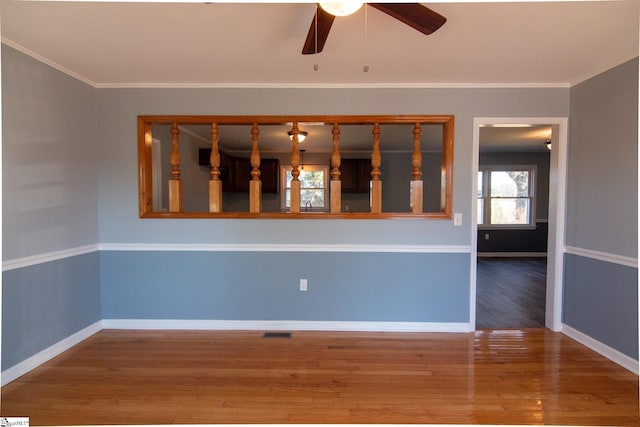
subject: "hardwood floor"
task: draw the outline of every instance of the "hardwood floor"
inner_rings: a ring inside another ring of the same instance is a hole
[[[612,425],[639,426],[637,376],[561,334],[542,329],[523,330],[487,330],[474,333],[345,333],[295,332],[292,338],[263,338],[259,332],[181,331],[131,331],[103,330],[63,354],[2,388],[2,416],[29,416],[31,425],[218,423],[415,423]]]
[[[546,258],[489,258],[479,257],[477,265],[476,294],[476,328],[543,328],[545,324],[546,268]]]

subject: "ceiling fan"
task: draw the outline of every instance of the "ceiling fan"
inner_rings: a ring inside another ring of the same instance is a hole
[[[446,21],[445,17],[419,3],[367,3],[368,5],[393,17],[426,35],[428,35],[439,29]],[[316,54],[322,52],[330,30],[336,15],[325,10],[321,4],[318,4],[308,33],[302,50],[302,54]],[[349,13],[356,12],[354,10]]]

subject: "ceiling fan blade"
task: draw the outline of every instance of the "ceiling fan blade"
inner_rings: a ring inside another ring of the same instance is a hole
[[[428,35],[436,31],[446,22],[446,18],[419,3],[367,3],[371,6],[393,17],[419,31],[424,34]]]
[[[302,50],[302,54],[314,54],[322,52],[330,30],[336,16],[330,14],[325,11],[318,5],[315,13],[308,33]]]

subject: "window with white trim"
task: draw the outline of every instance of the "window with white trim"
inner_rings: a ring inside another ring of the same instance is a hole
[[[301,212],[310,211],[326,211],[329,207],[329,203],[327,191],[328,183],[329,167],[321,165],[306,165],[299,169],[300,193],[300,204]],[[281,199],[281,205],[282,209],[287,209],[290,207],[291,191],[291,182],[292,178],[290,165],[281,165],[281,193],[283,196]]]
[[[477,221],[478,225],[485,228],[490,227],[504,227],[521,228],[535,226],[535,178],[537,169],[535,165],[517,166],[480,166],[478,173],[477,202]]]

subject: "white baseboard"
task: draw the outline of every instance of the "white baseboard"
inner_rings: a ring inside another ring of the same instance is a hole
[[[544,252],[477,252],[477,257],[507,257],[511,258],[524,257],[546,257],[548,253]]]
[[[103,329],[156,330],[247,330],[272,331],[281,330],[304,331],[386,332],[472,332],[470,323],[408,322],[374,322],[328,321],[270,321],[222,320],[174,320],[120,319],[106,319],[95,323],[47,348],[2,372],[0,384],[4,386],[93,335]]]
[[[125,319],[106,319],[102,321],[103,329],[140,329],[171,330],[266,330],[276,331],[280,330],[303,331],[333,331],[356,332],[472,332],[471,324],[462,322],[448,322],[444,323],[434,322],[378,322],[328,321],[299,321],[277,320],[170,320]]]
[[[102,320],[91,325],[58,342],[23,361],[2,372],[0,384],[3,386],[7,384],[67,350],[93,335],[103,329]]]
[[[636,375],[640,374],[639,363],[638,361],[618,351],[571,327],[563,323],[561,332],[573,339],[623,367],[636,374]]]
[[[184,330],[243,330],[276,331],[280,330],[301,331],[375,332],[457,332],[461,333],[473,331],[469,323],[461,322],[380,322],[324,321],[240,320],[167,320],[145,319],[106,319],[97,322],[81,330],[2,372],[0,384],[4,386],[93,335],[103,329]],[[640,373],[639,362],[620,352],[563,323],[562,333],[636,374]]]

